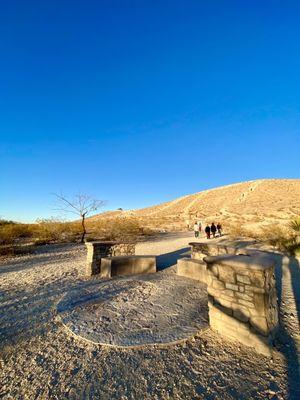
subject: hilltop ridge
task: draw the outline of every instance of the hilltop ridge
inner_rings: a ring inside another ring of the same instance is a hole
[[[242,219],[249,223],[269,221],[286,221],[292,218],[300,215],[300,179],[260,179],[237,183],[205,190],[189,195],[185,195],[171,201],[145,208],[125,211],[120,210],[101,214],[93,217],[93,219],[104,218],[113,218],[117,216],[128,217],[135,217],[142,220],[144,224],[148,226],[155,225],[155,226],[171,224],[175,228],[183,228],[190,221],[195,218],[199,218],[205,221],[215,219],[225,220],[233,222]]]

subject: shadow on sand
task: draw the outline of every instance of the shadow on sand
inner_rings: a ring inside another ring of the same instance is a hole
[[[190,247],[184,247],[184,248],[177,250],[173,252],[162,254],[156,257],[157,263],[157,270],[160,271],[164,270],[175,265],[176,265],[178,259],[186,257],[190,257]]]
[[[299,336],[300,306],[300,270],[299,261],[293,257],[289,257],[278,254],[274,254],[276,265],[275,271],[278,301],[280,326],[277,337],[276,346],[286,359],[287,366],[289,389],[289,400],[295,400],[300,398],[300,373],[299,368],[300,342],[296,343],[295,339],[291,334],[290,330],[287,326],[291,319],[295,319],[296,328]],[[286,307],[285,296],[289,294],[283,292],[289,289],[293,292],[290,295],[295,303],[297,315],[288,314],[285,308]],[[286,286],[290,282],[290,288]]]

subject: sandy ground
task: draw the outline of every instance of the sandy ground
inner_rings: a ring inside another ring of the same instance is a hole
[[[65,296],[58,305],[58,319],[74,334],[95,343],[118,346],[139,346],[147,344],[158,344],[176,342],[193,336],[201,330],[208,328],[208,306],[206,285],[197,281],[179,276],[175,274],[165,274],[159,272],[150,274],[135,276],[117,277],[110,279],[96,279],[88,286],[84,286],[81,290],[71,291]]]
[[[0,261],[1,306],[0,310],[1,367],[0,372],[0,397],[6,399],[221,399],[299,399],[299,261],[277,255],[277,273],[282,331],[273,358],[266,358],[248,348],[222,338],[210,330],[203,331],[185,343],[162,347],[149,346],[136,349],[120,349],[88,343],[73,336],[57,320],[56,306],[65,294],[81,288],[89,282],[81,276],[85,262],[85,248],[79,245],[45,246],[35,254]],[[173,273],[172,266],[177,258],[187,252],[187,246],[191,238],[190,233],[164,236],[137,246],[138,254],[157,254],[160,269],[164,269],[163,274]]]

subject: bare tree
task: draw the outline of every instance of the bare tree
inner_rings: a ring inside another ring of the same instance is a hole
[[[80,194],[76,195],[73,199],[69,200],[64,195],[53,193],[59,201],[60,205],[56,210],[58,210],[69,213],[72,213],[80,217],[81,219],[82,230],[81,243],[83,243],[87,232],[86,229],[85,220],[88,215],[97,210],[106,203],[102,200],[93,199],[93,198],[85,194]]]

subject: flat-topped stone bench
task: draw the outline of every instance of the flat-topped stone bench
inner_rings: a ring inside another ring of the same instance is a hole
[[[205,262],[201,260],[194,259],[188,258],[181,258],[183,259],[178,259],[177,264],[176,271],[177,275],[184,276],[193,279],[197,280],[203,283],[206,283],[206,278],[207,274],[206,269],[207,266]]]
[[[109,278],[113,276],[122,275],[127,275],[148,274],[156,272],[156,256],[117,256],[115,257],[105,257],[101,259],[100,274],[100,278]]]

